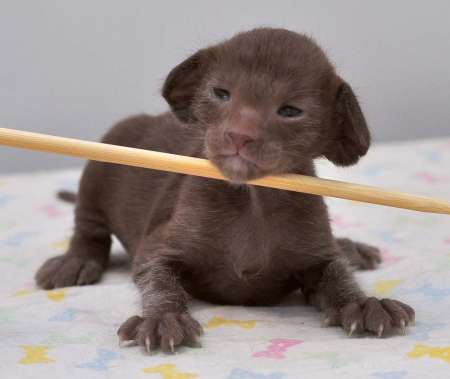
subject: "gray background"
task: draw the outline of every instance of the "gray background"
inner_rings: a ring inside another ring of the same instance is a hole
[[[98,138],[113,122],[135,112],[157,112],[167,108],[158,92],[166,74],[175,65],[198,48],[232,35],[236,32],[263,25],[283,27],[312,34],[328,53],[337,66],[341,75],[349,81],[359,96],[376,141],[396,140],[450,135],[450,2],[446,0],[371,1],[367,0],[313,1],[179,1],[45,0],[0,0],[0,126],[94,140]],[[34,170],[80,165],[82,160],[0,147],[0,172]]]

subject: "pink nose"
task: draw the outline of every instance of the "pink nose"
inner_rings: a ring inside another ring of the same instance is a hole
[[[234,132],[227,132],[226,134],[229,139],[232,143],[238,150],[254,140],[253,138],[247,135]]]

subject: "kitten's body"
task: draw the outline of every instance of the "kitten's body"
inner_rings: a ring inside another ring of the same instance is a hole
[[[165,238],[177,244],[180,251],[191,252],[180,256],[183,287],[194,296],[214,303],[243,304],[266,304],[279,302],[290,291],[300,288],[301,278],[298,267],[308,270],[313,266],[321,265],[333,258],[323,252],[341,252],[334,244],[323,199],[317,196],[253,186],[234,185],[228,182],[97,162],[90,162],[83,176],[83,183],[88,182],[88,186],[80,186],[81,208],[86,202],[95,203],[100,215],[104,215],[104,223],[118,238],[132,257],[136,254],[140,243],[159,228],[164,227]],[[107,143],[204,158],[203,145],[195,130],[182,124],[170,112],[156,117],[142,115],[125,120],[114,127],[102,140]],[[315,175],[312,165],[301,174]]]
[[[335,239],[332,235],[326,207],[321,197],[246,185],[242,182],[264,176],[291,172],[315,176],[313,159],[324,156],[338,165],[352,165],[368,151],[370,134],[360,107],[351,87],[339,77],[319,47],[308,37],[280,29],[258,29],[236,36],[228,41],[199,51],[172,70],[164,84],[163,93],[173,112],[155,116],[139,116],[122,121],[108,132],[103,141],[108,143],[178,154],[207,158],[234,183],[91,161],[84,170],[77,199],[75,229],[67,254],[47,260],[35,277],[43,289],[97,282],[107,265],[112,234],[116,235],[133,258],[133,278],[142,294],[143,317],[135,316],[125,322],[118,331],[120,340],[134,340],[149,352],[159,346],[166,352],[174,351],[177,345],[195,343],[202,330],[187,310],[187,294],[216,303],[257,305],[276,303],[291,291],[301,289],[307,300],[325,312],[328,324],[341,326],[350,333],[365,331],[384,336],[399,328],[403,329],[414,317],[414,311],[408,306],[395,300],[367,298],[354,279],[348,262],[360,268],[373,268],[380,259],[376,248],[346,239]]]

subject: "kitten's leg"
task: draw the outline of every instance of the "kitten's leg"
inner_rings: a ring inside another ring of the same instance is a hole
[[[107,265],[111,244],[111,237],[110,232],[103,220],[100,213],[96,209],[85,204],[79,204],[76,209],[75,216],[75,230],[70,242],[68,250],[65,254],[51,258],[45,262],[37,272],[35,276],[36,283],[42,288],[47,289],[77,285],[83,285],[95,283],[100,279],[103,272]]]
[[[140,249],[133,265],[133,274],[134,280],[142,295],[143,316],[134,316],[128,319],[118,330],[119,342],[122,345],[133,341],[142,347],[149,353],[160,347],[163,352],[173,353],[178,345],[198,345],[198,339],[203,331],[201,325],[191,317],[187,309],[187,296],[179,281],[178,271],[176,262],[166,252],[164,247],[154,247],[149,250]]]
[[[352,266],[359,270],[371,270],[376,268],[381,262],[381,257],[379,249],[377,247],[373,246],[346,238],[335,238],[336,241],[340,249],[343,254],[348,260],[351,265]]]
[[[380,337],[389,335],[398,330],[404,332],[406,326],[414,321],[415,313],[411,307],[399,301],[388,299],[379,299],[366,296],[357,284],[346,260],[341,258],[332,261],[314,272],[305,273],[303,277],[302,290],[309,302],[325,312],[325,324],[341,326],[351,335],[355,333],[365,331],[373,333]]]

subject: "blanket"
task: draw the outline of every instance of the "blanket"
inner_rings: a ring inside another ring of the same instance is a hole
[[[416,323],[408,329],[407,333],[389,338],[377,338],[372,336],[348,337],[342,329],[323,326],[322,315],[305,304],[301,294],[294,294],[279,306],[267,307],[218,306],[193,300],[190,306],[192,313],[205,329],[201,348],[182,347],[173,355],[156,354],[146,356],[139,347],[119,348],[116,331],[124,320],[140,311],[139,295],[130,278],[129,260],[118,242],[114,241],[111,265],[100,283],[90,286],[65,288],[46,291],[36,288],[33,277],[37,269],[47,258],[65,252],[73,226],[73,205],[61,202],[54,194],[60,189],[76,190],[81,171],[77,169],[0,176],[0,378],[122,378],[126,377],[156,379],[255,379],[344,378],[399,379],[431,377],[450,378],[450,216],[429,214],[328,198],[332,226],[336,236],[345,236],[379,246],[382,252],[383,262],[377,270],[356,273],[357,279],[366,292],[372,296],[396,298],[413,306],[416,311]],[[450,187],[450,138],[376,145],[356,167],[344,169],[334,167],[323,160],[316,165],[321,176],[449,199]]]

